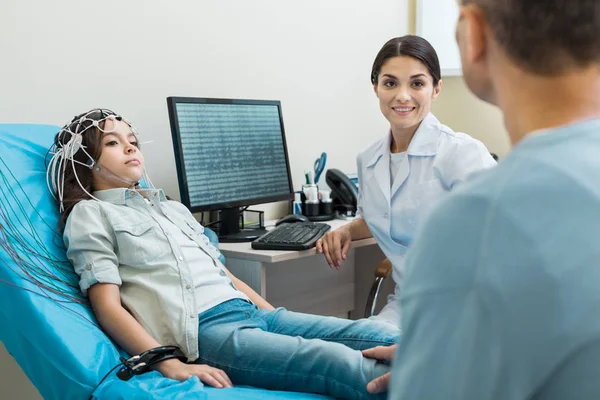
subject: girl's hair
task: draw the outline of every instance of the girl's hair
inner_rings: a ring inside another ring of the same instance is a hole
[[[62,182],[62,199],[58,196],[57,201],[60,207],[62,201],[62,209],[58,227],[63,227],[74,206],[81,201],[91,199],[90,194],[94,191],[92,168],[101,156],[103,134],[106,118],[112,116],[121,121],[121,116],[107,109],[94,109],[76,116],[56,134],[51,152],[55,153],[60,149],[69,148],[68,143],[78,134],[81,138],[81,144],[72,155],[73,162],[63,154],[64,169],[59,168],[54,174],[65,174],[59,178]]]
[[[371,73],[371,82],[374,86],[378,83],[378,79],[382,66],[388,59],[400,56],[409,56],[419,61],[426,66],[433,79],[433,85],[437,86],[441,77],[441,72],[438,57],[436,51],[428,41],[421,37],[414,35],[408,35],[400,37],[394,38],[390,40],[381,48],[374,61]]]

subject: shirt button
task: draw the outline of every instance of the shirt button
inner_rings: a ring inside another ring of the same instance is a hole
[[[188,235],[189,237],[193,237],[193,233],[189,233]]]
[[[384,213],[383,217],[384,219],[388,219],[388,214],[386,213]]]
[[[187,284],[189,285],[186,285],[186,289],[189,289],[187,290],[191,289],[191,285]]]
[[[136,192],[132,190],[131,192],[130,190],[130,195],[135,195]]]
[[[90,264],[86,264],[86,268],[87,270],[91,270],[92,269],[92,265]]]
[[[165,236],[168,236],[170,234],[167,232],[165,232]]]
[[[190,314],[190,318],[193,319],[195,318],[195,315],[194,314]]]
[[[177,258],[181,261],[183,261],[183,257],[181,256],[180,256]]]
[[[153,195],[155,198],[157,195],[156,191]]]

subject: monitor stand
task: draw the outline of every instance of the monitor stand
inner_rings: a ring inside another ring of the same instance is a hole
[[[240,229],[240,210],[238,206],[234,208],[229,208],[220,210],[219,215],[220,222],[219,225],[219,242],[247,242],[252,241],[268,232],[264,229]]]

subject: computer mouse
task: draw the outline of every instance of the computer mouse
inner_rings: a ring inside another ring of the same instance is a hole
[[[276,222],[275,226],[278,226],[283,223],[307,222],[311,221],[306,217],[306,216],[298,214],[290,214],[283,217]]]

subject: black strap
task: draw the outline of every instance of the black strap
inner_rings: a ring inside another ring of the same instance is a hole
[[[117,376],[122,380],[126,381],[130,379],[135,375],[139,375],[149,371],[150,367],[158,363],[169,359],[176,358],[185,363],[187,358],[180,349],[179,347],[173,346],[162,346],[151,349],[127,359],[120,357],[123,367],[117,372]]]

